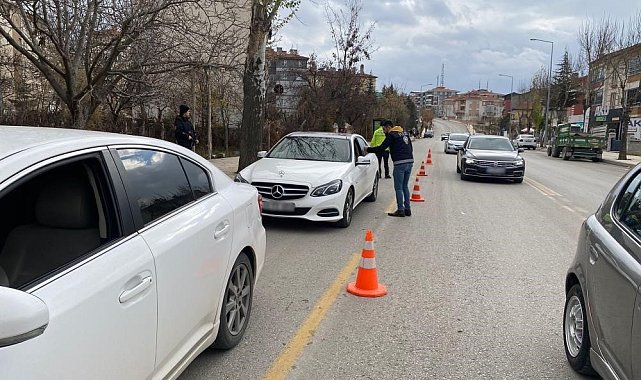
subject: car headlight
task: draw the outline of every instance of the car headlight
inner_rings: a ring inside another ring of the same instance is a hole
[[[243,176],[239,173],[237,173],[234,178],[234,182],[244,183],[248,183],[249,185],[249,181],[248,181],[242,177]]]
[[[311,196],[314,197],[318,197],[330,195],[335,194],[341,191],[342,187],[342,180],[335,180],[330,182],[323,185],[319,186],[312,191]]]
[[[476,160],[472,158],[466,158],[465,161],[467,164],[475,164],[476,162]]]
[[[521,159],[522,160],[518,160],[514,161],[514,165],[517,166],[522,166],[524,165],[524,161]]]

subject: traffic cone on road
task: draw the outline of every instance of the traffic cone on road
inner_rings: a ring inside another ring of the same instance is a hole
[[[424,163],[422,160],[420,170],[418,174],[416,175],[421,176],[428,176],[428,175],[425,168]]]
[[[432,156],[431,149],[429,149],[428,152],[427,160],[427,164],[431,165],[432,163]]]
[[[364,297],[380,297],[387,294],[387,288],[382,284],[378,283],[377,269],[375,259],[375,253],[373,241],[373,234],[371,230],[367,230],[365,240],[365,244],[361,254],[361,258],[357,274],[356,281],[348,284],[347,289],[348,292],[357,296]]]
[[[416,177],[415,183],[412,194],[411,193],[410,201],[415,202],[423,202],[426,200],[421,196],[420,191],[419,179],[420,178]]]

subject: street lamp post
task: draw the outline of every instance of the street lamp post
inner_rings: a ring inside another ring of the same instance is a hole
[[[509,113],[510,119],[508,135],[509,134],[511,133],[512,123],[513,99],[513,76],[504,74],[498,74],[498,75],[503,77],[507,77],[511,78],[511,82],[510,99],[510,108]]]
[[[553,42],[551,41],[534,38],[530,38],[531,41],[536,41],[543,42],[551,44],[550,62],[549,69],[548,84],[547,95],[545,115],[545,141],[548,146],[550,138],[548,126],[548,122],[549,116],[548,117],[549,109],[550,98],[551,76],[552,67],[553,51]]]

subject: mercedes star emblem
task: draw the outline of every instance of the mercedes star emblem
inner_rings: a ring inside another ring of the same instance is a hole
[[[284,190],[283,186],[280,185],[276,185],[272,187],[271,191],[271,195],[272,195],[274,199],[280,199],[284,194]]]
[[[283,177],[285,174],[284,170],[279,170],[279,171],[278,173],[280,177]]]

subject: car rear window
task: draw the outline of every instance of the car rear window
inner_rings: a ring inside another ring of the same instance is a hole
[[[450,134],[449,136],[449,140],[458,141],[465,141],[468,137],[468,135],[464,134]]]

